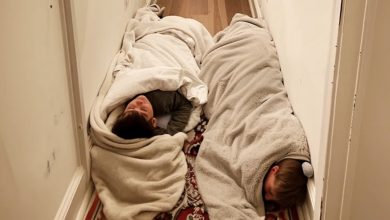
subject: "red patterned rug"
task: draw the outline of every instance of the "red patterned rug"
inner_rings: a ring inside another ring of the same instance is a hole
[[[185,179],[186,181],[184,190],[181,197],[172,211],[158,214],[154,219],[157,220],[209,220],[209,218],[202,199],[199,193],[194,171],[195,160],[200,147],[200,145],[203,139],[203,133],[207,126],[207,120],[203,117],[202,120],[193,131],[188,134],[188,138],[184,145],[183,150],[186,156],[188,170]],[[103,211],[103,206],[96,192],[93,195],[86,215],[85,220],[106,220]],[[295,208],[291,209],[285,210],[275,213],[267,213],[265,219],[268,220],[299,220],[297,212]]]

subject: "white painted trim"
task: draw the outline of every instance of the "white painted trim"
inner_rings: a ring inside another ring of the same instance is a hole
[[[307,185],[308,193],[308,200],[311,201],[316,201],[315,200],[315,186],[314,179],[312,178],[310,179],[309,180]],[[313,210],[314,210],[314,204],[312,204],[312,202],[311,203],[310,209]]]
[[[91,182],[85,194],[79,209],[75,218],[75,220],[84,220],[88,212],[88,208],[89,208],[93,192],[94,192],[94,188],[92,182]]]
[[[356,87],[355,90],[356,97],[350,133],[351,145],[349,152],[345,176],[345,180],[344,192],[341,209],[342,210],[340,219],[350,219],[351,215],[354,211],[352,205],[352,196],[354,189],[355,181],[355,176],[359,176],[361,172],[357,173],[357,163],[361,163],[362,155],[359,151],[361,146],[360,141],[361,131],[363,118],[366,111],[365,102],[365,94],[367,89],[367,82],[370,77],[372,77],[371,58],[374,54],[373,45],[375,41],[375,31],[377,15],[378,0],[366,0],[365,9],[363,20],[361,45],[360,47],[361,55],[359,59]]]
[[[310,220],[313,218],[310,215],[309,207],[308,204],[310,203],[305,203],[301,206],[298,206],[297,209],[299,220]]]
[[[307,186],[307,196],[306,201],[302,205],[297,207],[298,215],[300,220],[312,220],[314,215],[314,205],[313,201],[315,201],[315,186],[314,179],[312,178],[310,179],[309,180]]]
[[[77,139],[78,147],[77,151],[79,162],[85,169],[87,173],[87,176],[89,176],[89,145],[87,133],[87,129],[88,119],[86,116],[84,106],[84,100],[83,98],[81,78],[79,75],[79,70],[77,58],[75,37],[73,20],[74,20],[72,0],[63,0],[63,11],[65,31],[65,35],[67,50],[67,57],[69,65],[69,80],[71,87],[71,95],[73,104],[75,121],[75,127],[77,134]]]
[[[89,180],[90,179],[86,177],[84,169],[82,167],[78,167],[75,171],[72,179],[70,183],[63,199],[54,219],[57,220],[74,219],[74,217],[73,213],[75,213],[73,210],[77,208],[78,204],[77,199],[78,201],[80,196],[85,190],[85,183],[87,179]]]
[[[72,0],[61,0],[60,3],[65,43],[67,64],[68,79],[70,87],[70,95],[72,104],[74,121],[74,128],[76,132],[77,146],[76,152],[78,161],[77,160],[78,166],[74,172],[71,182],[70,182],[54,219],[59,220],[74,220],[78,216],[85,212],[86,206],[84,203],[88,204],[89,199],[87,197],[91,195],[92,182],[90,178],[90,167],[89,148],[90,144],[87,132],[87,120],[83,103],[84,102],[79,74],[79,70],[77,61],[73,23],[74,18],[72,13],[73,9]]]
[[[329,152],[328,171],[326,181],[326,188],[324,200],[324,207],[322,215],[322,219],[349,219],[352,212],[351,207],[351,197],[357,160],[357,154],[359,143],[359,137],[361,117],[361,109],[356,108],[356,99],[361,98],[364,88],[361,84],[365,82],[365,78],[369,77],[369,72],[364,70],[365,61],[363,56],[370,57],[369,50],[364,50],[372,41],[372,31],[377,1],[360,0],[358,1],[350,1],[344,0],[344,4],[342,20],[340,32],[340,47],[338,53],[338,61],[337,70],[340,74],[337,76],[333,117],[331,142]]]
[[[335,81],[334,100],[332,114],[332,121],[330,129],[329,146],[327,156],[327,171],[325,181],[324,200],[321,218],[326,219],[341,219],[343,199],[345,192],[345,185],[347,169],[350,153],[350,127],[352,126],[354,98],[356,93],[357,77],[359,63],[362,32],[361,29],[363,24],[362,19],[364,16],[364,10],[365,0],[355,1],[353,2],[345,0],[344,3],[340,29],[340,34],[338,56]]]
[[[256,11],[254,7],[254,0],[248,0],[249,6],[250,6],[251,16],[255,18],[257,18]]]
[[[252,16],[252,17],[257,18],[263,18],[262,15],[261,9],[260,5],[259,0],[248,0]]]
[[[254,0],[254,7],[256,12],[257,18],[263,18],[263,16],[260,5],[260,1],[258,0]]]
[[[304,204],[305,208],[304,210],[304,214],[306,218],[303,218],[309,220],[313,219],[315,207],[314,204],[316,198],[315,183],[313,178],[312,178],[310,179],[309,179],[307,187],[308,191],[308,197],[305,203]]]

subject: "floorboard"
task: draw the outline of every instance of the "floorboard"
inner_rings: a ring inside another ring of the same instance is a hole
[[[162,7],[165,7],[164,16],[173,15],[185,17],[190,18],[197,20],[203,24],[209,31],[213,35],[228,26],[231,20],[235,13],[240,13],[249,15],[251,14],[248,0],[181,0],[158,0],[158,4]]]

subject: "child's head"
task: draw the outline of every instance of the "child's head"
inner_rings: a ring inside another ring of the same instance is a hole
[[[268,172],[264,179],[263,186],[263,196],[267,209],[271,209],[273,211],[283,208],[288,208],[301,203],[305,200],[306,194],[307,177],[303,174],[302,168],[301,161],[293,159],[285,159],[270,167]]]
[[[152,105],[146,97],[142,95],[140,95],[129,102],[124,111],[118,118],[114,124],[112,130],[113,133],[125,139],[140,138],[148,138],[153,136],[153,132],[157,122],[155,117],[154,118]]]

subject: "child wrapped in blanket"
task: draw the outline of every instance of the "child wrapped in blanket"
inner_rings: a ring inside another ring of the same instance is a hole
[[[149,138],[156,135],[167,134],[173,135],[184,130],[188,121],[193,107],[190,101],[189,101],[177,91],[167,91],[155,90],[150,92],[143,94],[137,96],[126,105],[125,109],[113,125],[112,132],[118,136],[125,139],[142,138]],[[166,115],[170,114],[170,119],[166,127],[166,128],[158,126],[157,117]]]

